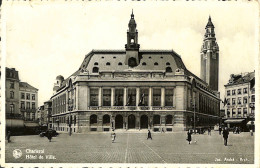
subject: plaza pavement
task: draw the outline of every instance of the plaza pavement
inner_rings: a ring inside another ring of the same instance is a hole
[[[187,135],[186,132],[168,133],[152,133],[153,140],[147,140],[147,132],[137,133],[131,132],[116,132],[116,138],[115,143],[111,143],[111,134],[109,133],[72,134],[72,137],[65,133],[53,138],[51,143],[46,137],[39,137],[38,135],[28,136],[15,136],[11,137],[12,143],[6,143],[6,163],[192,163],[223,164],[254,164],[254,136],[252,137],[248,132],[237,134],[230,133],[228,141],[228,146],[224,146],[222,135],[219,135],[218,132],[212,131],[212,135],[210,136],[206,133],[202,135],[197,134],[192,136],[192,144],[189,145],[186,139]],[[26,149],[39,150],[44,149],[44,154],[36,154],[38,159],[26,159],[26,155],[30,153],[26,153]],[[20,158],[16,159],[13,156],[13,149],[20,149],[23,154]],[[45,159],[46,155],[53,155],[57,159]],[[45,156],[43,159],[39,159],[39,155]]]

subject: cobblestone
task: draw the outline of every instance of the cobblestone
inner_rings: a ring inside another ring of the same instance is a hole
[[[67,134],[61,134],[53,139],[50,143],[45,136],[44,138],[35,135],[33,136],[17,136],[11,137],[12,143],[6,143],[6,162],[9,163],[189,163],[228,164],[254,164],[254,137],[252,137],[247,133],[235,134],[231,133],[228,142],[228,146],[224,146],[222,137],[216,132],[212,132],[211,136],[206,134],[202,135],[192,135],[192,144],[189,145],[186,140],[186,132],[180,132],[176,133],[152,133],[153,140],[147,140],[147,133],[117,133],[115,143],[111,143],[111,137],[109,133],[74,134],[70,136]],[[26,155],[30,153],[26,153],[26,149],[44,149],[43,159],[39,159],[39,154],[31,154],[33,155],[37,155],[37,159],[26,159]],[[13,149],[20,149],[23,154],[21,158],[15,159],[13,156]],[[45,159],[46,155],[53,155],[57,159]]]

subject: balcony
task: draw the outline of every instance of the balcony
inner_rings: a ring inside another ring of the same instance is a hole
[[[6,119],[23,119],[22,115],[20,114],[11,113],[7,113],[6,115]]]

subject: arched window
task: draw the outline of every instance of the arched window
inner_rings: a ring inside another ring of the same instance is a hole
[[[92,73],[98,73],[99,72],[99,68],[97,67],[93,67]]]
[[[167,115],[165,118],[166,124],[170,124],[171,126],[172,122],[172,115]]]
[[[168,62],[165,64],[168,66],[171,64]]]
[[[142,65],[145,66],[146,66],[146,62],[143,62]]]
[[[98,65],[98,62],[95,62],[94,65]]]
[[[156,66],[158,66],[158,63],[156,62],[153,64]]]
[[[120,62],[117,64],[121,66],[122,64],[122,62]]]
[[[130,67],[134,67],[137,66],[137,62],[135,58],[131,57],[130,59],[129,57],[128,64]]]
[[[93,124],[97,124],[97,115],[94,114],[90,116],[90,124],[92,125]]]
[[[172,72],[172,71],[171,67],[166,67],[166,72]]]
[[[153,120],[153,124],[155,125],[159,125],[160,123],[160,115],[154,115]]]
[[[106,65],[109,66],[110,66],[110,62],[107,62]]]
[[[110,116],[107,114],[103,116],[103,124],[105,124],[109,125],[110,123]]]

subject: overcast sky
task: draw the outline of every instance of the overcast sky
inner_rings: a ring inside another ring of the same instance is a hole
[[[91,2],[65,2],[61,3],[47,2],[39,2],[9,1],[5,13],[1,16],[6,16],[6,33],[7,37],[6,42],[6,65],[18,69],[21,81],[25,81],[39,89],[39,105],[48,100],[52,94],[53,84],[57,75],[62,75],[66,78],[78,69],[82,62],[85,55],[93,49],[123,49],[126,42],[126,33],[131,12],[133,8],[139,34],[139,43],[141,49],[172,49],[181,56],[187,68],[198,76],[200,76],[200,51],[209,15],[211,16],[215,29],[216,36],[220,51],[219,78],[220,76],[219,85],[222,99],[224,94],[224,86],[228,81],[230,74],[237,74],[243,72],[249,72],[254,70],[257,62],[257,21],[258,12],[256,3],[243,3],[229,2],[225,3],[193,2],[186,3],[174,2]]]

